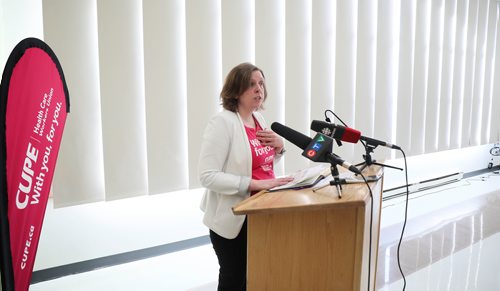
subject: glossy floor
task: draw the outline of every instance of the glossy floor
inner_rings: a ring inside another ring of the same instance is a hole
[[[500,178],[497,174],[473,178],[432,190],[413,195],[408,208],[408,222],[405,232],[405,238],[400,249],[399,261],[406,278],[406,290],[430,290],[434,291],[451,290],[500,290],[500,279],[497,272],[500,267],[500,253],[498,249],[500,242]],[[176,290],[207,291],[216,290],[216,280],[218,271],[217,260],[210,245],[205,245],[200,247],[143,260],[34,284],[29,289],[33,291],[76,290]],[[384,291],[402,290],[403,282],[398,266],[397,247],[401,230],[405,203],[403,198],[389,200],[383,204],[377,276],[377,289]]]

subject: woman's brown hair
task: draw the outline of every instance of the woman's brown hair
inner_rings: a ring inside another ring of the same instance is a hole
[[[226,77],[224,85],[220,94],[221,99],[223,108],[232,112],[236,112],[238,107],[238,99],[250,86],[250,82],[253,71],[260,71],[265,80],[264,72],[256,66],[250,63],[243,63],[238,65],[231,70]],[[264,82],[264,103],[267,98],[267,89]]]

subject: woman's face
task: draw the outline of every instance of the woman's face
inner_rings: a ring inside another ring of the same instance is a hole
[[[252,112],[257,110],[261,107],[264,100],[265,91],[264,87],[265,81],[262,73],[258,70],[252,72],[250,83],[250,87],[245,91],[243,93],[238,99],[238,109]]]

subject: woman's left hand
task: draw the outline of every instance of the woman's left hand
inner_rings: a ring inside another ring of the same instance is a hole
[[[294,180],[294,178],[290,176],[287,176],[278,178],[273,179],[259,180],[252,179],[249,186],[249,191],[258,191],[271,189],[275,187],[284,185]]]

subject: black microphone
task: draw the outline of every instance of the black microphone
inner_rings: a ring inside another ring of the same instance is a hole
[[[401,150],[399,146],[388,143],[372,138],[362,136],[360,131],[347,127],[317,120],[313,120],[311,124],[311,130],[322,133],[332,138],[343,141],[352,143],[356,143],[360,140],[364,141],[368,144],[374,146],[383,146],[394,149]]]
[[[309,137],[288,127],[277,122],[273,122],[271,125],[271,129],[276,133],[303,150],[309,145],[312,139]]]
[[[320,133],[317,134],[313,140],[307,136],[288,127],[277,122],[273,122],[271,125],[271,129],[276,133],[303,150],[303,156],[315,162],[327,162],[341,165],[343,167],[357,174],[361,174],[360,170],[331,152],[333,140],[329,137]]]

